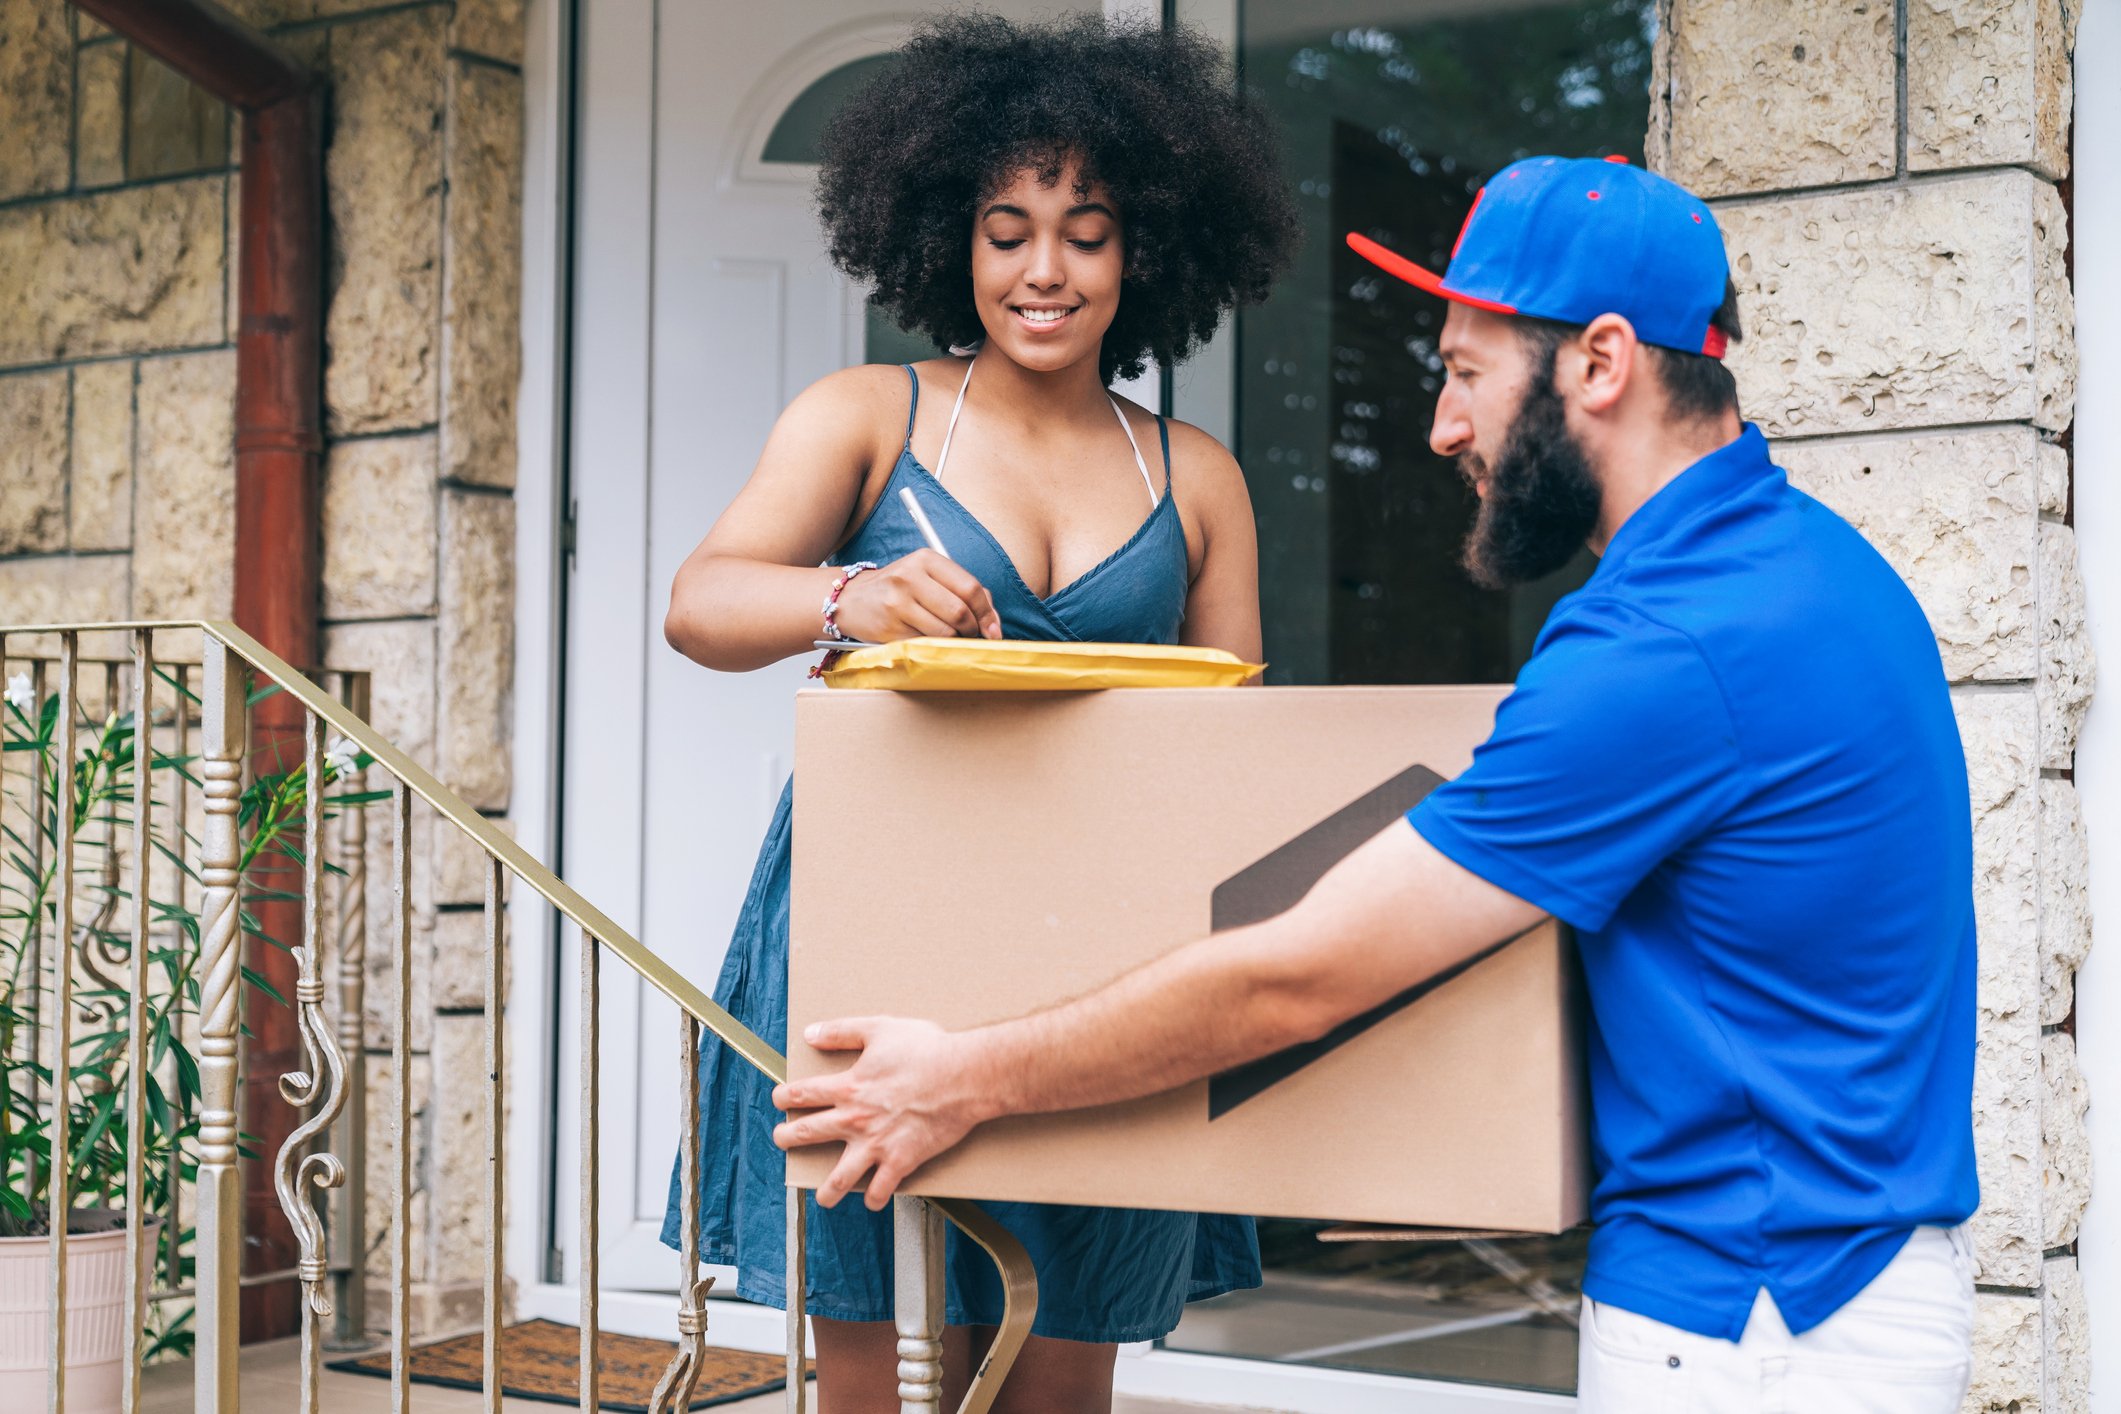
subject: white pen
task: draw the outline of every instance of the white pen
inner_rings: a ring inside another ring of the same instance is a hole
[[[900,492],[901,502],[919,530],[929,549],[946,559],[953,559],[943,544],[911,487],[903,487]]]
[[[900,501],[920,532],[928,548],[946,560],[954,560],[945,547],[911,487],[903,487],[900,492]],[[984,636],[975,632],[974,637]]]

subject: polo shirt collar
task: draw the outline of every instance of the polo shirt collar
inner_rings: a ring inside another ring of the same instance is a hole
[[[1694,462],[1635,511],[1618,529],[1601,558],[1600,572],[1617,567],[1635,547],[1658,540],[1703,509],[1727,501],[1758,482],[1782,472],[1771,462],[1767,441],[1755,424],[1747,422],[1738,438]]]

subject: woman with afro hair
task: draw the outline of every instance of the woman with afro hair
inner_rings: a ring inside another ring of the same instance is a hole
[[[1113,380],[1186,358],[1237,304],[1262,299],[1292,253],[1298,225],[1269,125],[1210,42],[1186,31],[1109,25],[1097,15],[1033,26],[962,13],[923,24],[887,72],[845,106],[825,132],[817,201],[833,260],[904,327],[932,338],[940,356],[913,365],[849,367],[809,387],[784,410],[747,485],[676,574],[665,633],[673,647],[714,670],[749,671],[807,651],[824,636],[879,642],[921,636],[1180,643],[1220,647],[1255,662],[1261,650],[1254,525],[1243,475],[1212,437],[1110,394]],[[1259,1283],[1257,1243],[1249,1218],[997,1203],[990,1208],[1029,1248],[1041,1280],[1037,1326],[997,1409],[1078,1414],[1109,1409],[1115,1345],[1168,1334],[1186,1302]],[[740,1295],[785,1306],[783,1172],[770,1089],[752,1068],[711,1047],[702,1061],[702,1257],[738,1267]],[[848,1202],[826,1212],[812,1204],[807,1274],[824,1414],[897,1410],[889,1215]],[[785,1046],[791,795],[781,797],[715,995],[774,1046]],[[975,1351],[1001,1317],[1001,1290],[983,1255],[951,1241],[946,1364],[961,1389]],[[865,801],[847,800],[839,815],[844,872],[861,883]],[[900,497],[911,489],[951,557],[931,552]],[[662,1238],[676,1247],[684,1222],[675,1175]]]

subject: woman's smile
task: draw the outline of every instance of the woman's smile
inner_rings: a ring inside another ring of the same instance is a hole
[[[1067,324],[1071,315],[1081,308],[1080,304],[1068,305],[1049,303],[1029,303],[1010,306],[1020,325],[1030,332],[1041,334],[1057,331]]]

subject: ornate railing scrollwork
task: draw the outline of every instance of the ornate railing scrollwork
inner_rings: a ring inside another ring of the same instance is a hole
[[[339,1156],[312,1149],[319,1136],[329,1133],[346,1102],[347,1063],[324,1007],[327,992],[322,970],[324,856],[326,851],[323,804],[326,776],[321,719],[310,713],[305,724],[303,879],[303,941],[292,950],[298,966],[296,1010],[305,1068],[280,1076],[279,1090],[286,1103],[309,1116],[289,1136],[275,1157],[276,1196],[298,1240],[297,1273],[310,1311],[320,1318],[333,1314],[326,1230],[313,1193],[336,1188],[346,1181],[346,1166]],[[314,1335],[311,1322],[304,1321],[305,1366]]]
[[[327,1152],[307,1152],[316,1138],[330,1130],[344,1104],[346,1066],[323,1010],[325,986],[309,972],[313,964],[304,956],[304,973],[296,994],[306,1068],[280,1076],[279,1093],[293,1107],[307,1110],[325,1100],[288,1138],[275,1159],[275,1186],[280,1206],[294,1229],[299,1243],[297,1272],[310,1307],[320,1318],[332,1315],[325,1228],[310,1194],[340,1187],[346,1180],[346,1166],[339,1157]]]
[[[682,1294],[677,1321],[678,1350],[656,1385],[647,1406],[648,1414],[681,1414],[690,1408],[704,1365],[708,1320],[706,1302],[716,1278],[709,1276],[695,1280]]]

